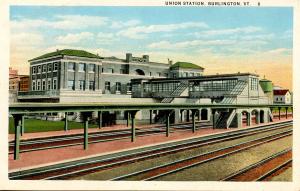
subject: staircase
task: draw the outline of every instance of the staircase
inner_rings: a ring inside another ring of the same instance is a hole
[[[229,128],[233,120],[236,115],[236,111],[237,110],[233,109],[230,114],[226,122],[226,128]]]
[[[157,118],[158,118],[157,123],[162,124],[164,124],[165,123],[167,119],[167,115],[168,113],[167,112],[163,112],[163,113],[158,115]],[[175,111],[174,110],[172,111],[171,112],[169,115],[172,115]]]
[[[268,109],[268,114],[270,119],[270,123],[271,122],[275,121],[273,119],[273,115],[271,111],[269,110]]]
[[[241,94],[245,88],[247,84],[247,82],[240,80],[239,80],[233,89],[227,94],[225,96],[221,102],[219,103],[222,104],[231,104],[235,102],[236,100],[236,96]]]
[[[229,117],[231,113],[229,112],[221,112],[219,117],[216,122],[216,128],[227,128],[227,120]]]
[[[161,103],[171,103],[174,99],[174,97],[179,96],[181,95],[186,88],[188,88],[188,81],[181,81],[179,85],[176,88],[170,95],[171,96],[175,96],[173,97],[167,97],[163,99],[162,99]]]

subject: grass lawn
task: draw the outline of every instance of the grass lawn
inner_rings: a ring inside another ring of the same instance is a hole
[[[55,131],[64,130],[64,121],[50,121],[34,119],[25,119],[25,133],[42,132],[51,131]],[[84,124],[82,123],[70,121],[68,121],[68,129],[79,129],[84,127]],[[13,118],[9,118],[9,134],[14,134],[14,123]],[[95,128],[99,126],[96,124],[89,124],[89,128]]]
[[[275,108],[271,111],[274,113],[278,113],[279,111],[279,109],[277,108]],[[281,113],[286,112],[285,108],[281,108],[280,111]],[[288,109],[288,112],[292,112],[292,110],[290,106]]]

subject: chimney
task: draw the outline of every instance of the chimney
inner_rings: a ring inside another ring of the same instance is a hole
[[[132,53],[126,53],[126,62],[128,63],[132,61]]]
[[[142,56],[145,60],[145,62],[149,62],[149,55],[144,55]]]

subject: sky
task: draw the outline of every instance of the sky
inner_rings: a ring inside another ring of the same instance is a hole
[[[125,59],[125,54],[129,52],[138,57],[148,53],[151,61],[167,63],[168,58],[174,62],[181,61],[192,62],[205,68],[204,74],[247,72],[256,73],[262,78],[271,79],[276,86],[292,89],[293,9],[288,7],[178,7],[109,7],[93,6],[89,7],[75,6],[10,6],[10,66],[19,70],[19,74],[29,74],[29,65],[28,60],[46,53],[66,48],[85,50],[103,56],[114,56]]]

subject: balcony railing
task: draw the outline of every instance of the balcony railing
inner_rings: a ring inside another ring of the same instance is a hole
[[[59,91],[57,90],[45,90],[43,91],[28,91],[24,92],[20,91],[18,92],[18,96],[35,96],[52,97],[59,96]]]

